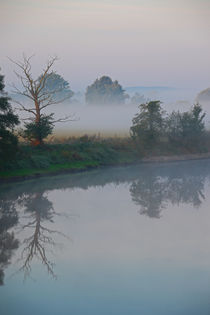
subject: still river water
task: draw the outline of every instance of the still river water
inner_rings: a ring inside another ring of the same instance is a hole
[[[84,315],[137,315],[210,315],[210,160],[163,164],[148,164],[118,168],[109,168],[71,175],[65,175],[9,184],[0,185],[0,315],[7,315]]]

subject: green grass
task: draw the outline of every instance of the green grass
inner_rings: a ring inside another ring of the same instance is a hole
[[[130,138],[106,138],[106,139],[84,136],[79,138],[70,138],[61,143],[49,143],[40,147],[33,147],[29,145],[19,145],[19,149],[14,160],[1,165],[0,175],[0,179],[8,179],[16,177],[20,178],[34,176],[52,174],[67,171],[71,172],[84,170],[95,167],[113,165],[121,165],[130,164],[139,161],[143,157],[147,157],[163,155],[178,155],[191,153],[195,153],[192,148],[187,150],[181,147],[170,147],[169,142],[163,142],[158,145],[147,152],[138,146],[138,143],[133,142]],[[205,152],[210,151],[210,147],[207,147]],[[198,150],[194,150],[198,153]]]
[[[120,165],[134,162],[137,158],[137,154],[134,147],[129,139],[117,139],[113,138],[107,139],[97,139],[85,137],[71,140],[69,143],[51,144],[47,144],[42,147],[32,147],[28,145],[20,145],[17,154],[16,159],[4,166],[4,168],[0,172],[0,178],[24,177],[36,175],[55,173],[66,170],[70,171],[87,169],[91,167],[95,167],[109,165]]]
[[[48,168],[44,169],[31,168],[25,169],[11,170],[0,172],[0,176],[1,178],[18,177],[34,175],[51,173],[55,173],[59,171],[70,170],[68,171],[75,170],[80,170],[87,169],[90,167],[97,167],[99,164],[97,162],[93,161],[92,162],[88,161],[83,161],[79,162],[75,162],[62,164],[58,164],[50,165]]]

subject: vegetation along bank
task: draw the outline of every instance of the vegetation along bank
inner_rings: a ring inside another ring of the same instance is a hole
[[[19,75],[24,86],[23,92],[18,89],[18,93],[30,100],[30,107],[19,102],[20,109],[30,115],[25,123],[24,127],[18,130],[20,119],[11,106],[10,99],[4,91],[4,77],[0,75],[0,180],[15,178],[27,178],[31,176],[38,176],[48,174],[54,174],[60,172],[84,170],[95,167],[113,165],[122,165],[141,162],[158,161],[168,161],[210,157],[210,132],[206,130],[204,122],[205,114],[200,104],[195,104],[186,112],[175,111],[169,114],[163,111],[160,100],[147,100],[138,106],[139,110],[134,117],[130,129],[130,138],[105,138],[84,136],[79,138],[70,137],[62,142],[56,141],[49,143],[46,139],[53,131],[55,122],[64,122],[73,118],[69,116],[54,120],[54,113],[46,114],[44,111],[46,107],[57,104],[62,101],[57,93],[64,89],[66,93],[63,98],[69,97],[69,92],[65,84],[58,89],[54,83],[55,74],[51,69],[56,59],[50,60],[43,72],[35,81],[31,75],[30,59],[25,58],[22,63],[16,63],[23,73]],[[101,101],[102,95],[104,107],[106,102],[104,93],[110,95],[110,90],[107,86],[111,86],[114,94],[118,91],[124,96],[123,101],[126,97],[118,82],[114,82],[102,76],[102,80],[96,81],[92,86],[88,87],[88,102]],[[95,90],[99,85],[101,90],[96,94]],[[101,88],[105,83],[107,90]],[[20,137],[25,141],[19,142]]]

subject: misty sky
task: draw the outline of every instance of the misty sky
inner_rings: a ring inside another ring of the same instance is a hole
[[[114,79],[118,79],[123,86],[155,86],[194,87],[202,89],[210,86],[210,0],[96,0],[0,0],[0,29],[1,35],[0,64],[7,83],[16,81],[13,73],[14,65],[8,60],[7,56],[20,61],[23,52],[28,55],[35,53],[33,64],[35,68],[35,75],[38,75],[49,56],[57,55],[60,59],[55,66],[55,70],[70,82],[70,86],[75,90],[84,89],[98,77],[105,74],[110,76]]]

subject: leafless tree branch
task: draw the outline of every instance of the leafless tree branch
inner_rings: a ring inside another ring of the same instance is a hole
[[[29,112],[36,116],[36,112],[35,112],[34,108],[29,108],[31,109],[26,108],[21,102],[14,100],[12,100],[20,106],[20,107],[15,108],[20,111],[24,111]]]

